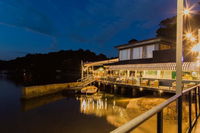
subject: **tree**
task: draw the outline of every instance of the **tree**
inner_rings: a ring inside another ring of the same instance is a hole
[[[164,19],[166,20],[162,20],[159,25],[160,26],[158,30],[156,31],[157,35],[157,37],[163,37],[167,39],[171,40],[175,42],[176,40],[176,16],[173,16],[175,17]],[[190,16],[184,18],[184,33],[190,32],[192,31],[195,36],[197,36],[198,30],[200,27],[200,12],[199,12],[195,14],[191,14]]]
[[[160,26],[159,29],[155,32],[157,33],[157,37],[163,37],[170,40],[175,41],[176,39],[176,17],[171,17],[173,18],[168,18],[164,20],[161,21],[159,25]]]

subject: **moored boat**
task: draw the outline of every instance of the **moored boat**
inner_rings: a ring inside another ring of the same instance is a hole
[[[81,93],[88,94],[93,94],[97,92],[98,88],[95,86],[88,86],[86,87],[85,87],[81,89]]]

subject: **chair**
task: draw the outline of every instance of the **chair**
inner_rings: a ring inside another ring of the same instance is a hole
[[[157,80],[154,80],[150,81],[150,86],[153,87],[158,88],[159,86],[159,81]]]
[[[188,88],[192,87],[196,85],[196,83],[192,82],[188,83],[186,83],[184,84],[184,88]]]
[[[142,80],[141,82],[141,86],[148,86],[148,80]]]

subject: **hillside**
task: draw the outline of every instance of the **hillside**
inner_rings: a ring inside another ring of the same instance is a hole
[[[42,84],[54,83],[63,82],[68,82],[75,81],[80,78],[81,66],[81,60],[85,62],[104,60],[108,58],[105,55],[101,54],[97,55],[94,53],[88,50],[84,50],[80,49],[81,50],[74,51],[70,50],[64,51],[54,52],[46,54],[29,54],[24,57],[17,58],[14,60],[8,61],[6,62],[0,61],[0,70],[5,69],[11,74],[9,74],[11,78],[17,81],[23,82],[25,85]]]

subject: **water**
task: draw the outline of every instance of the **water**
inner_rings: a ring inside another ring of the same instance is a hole
[[[146,96],[138,98],[128,98],[124,97],[116,96],[112,94],[101,92],[95,95],[85,96],[86,95],[62,94],[57,94],[30,100],[26,101],[20,101],[21,94],[21,90],[22,86],[16,85],[10,81],[4,79],[0,79],[0,132],[3,133],[69,133],[106,133],[111,131],[146,111],[157,105],[165,100],[164,98],[155,98]],[[144,132],[156,132],[156,120],[154,116],[153,118],[148,121],[141,126],[136,130],[137,133]],[[169,120],[165,122],[170,123]]]

